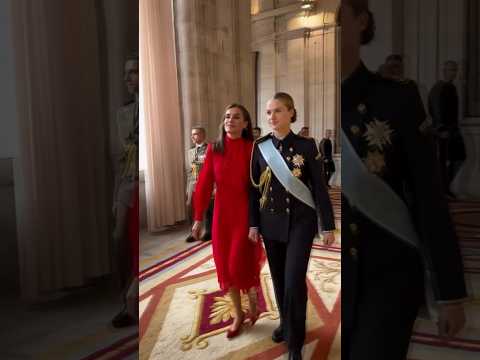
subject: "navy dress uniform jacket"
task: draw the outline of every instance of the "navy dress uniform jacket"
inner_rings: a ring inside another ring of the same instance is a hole
[[[304,228],[306,237],[313,238],[318,230],[317,216],[321,222],[320,226],[322,230],[333,230],[335,226],[331,203],[322,173],[321,162],[314,139],[302,137],[290,132],[283,140],[279,140],[270,134],[258,139],[254,146],[252,157],[252,181],[258,185],[261,175],[268,166],[258,147],[258,143],[272,138],[274,146],[279,149],[282,156],[291,171],[297,174],[299,179],[310,188],[316,207],[316,211],[288,192],[278,180],[272,172],[272,180],[265,191],[266,199],[264,206],[260,209],[260,199],[262,195],[258,189],[252,186],[250,198],[250,226],[259,228],[261,234],[275,241],[288,242],[291,227],[295,226]]]
[[[342,347],[347,359],[405,359],[413,324],[419,308],[424,301],[424,274],[428,266],[435,301],[444,302],[466,298],[466,293],[462,262],[457,239],[443,192],[433,140],[429,134],[420,130],[421,125],[425,119],[425,112],[417,88],[396,81],[384,79],[370,72],[362,63],[353,74],[342,83],[342,129],[369,171],[379,177],[407,204],[421,242],[421,250],[411,247],[349,205],[348,200],[342,194],[342,328]],[[342,164],[342,176],[350,176],[348,164]],[[385,212],[390,211],[389,206],[385,203]],[[373,201],[377,201],[375,194],[371,194]]]

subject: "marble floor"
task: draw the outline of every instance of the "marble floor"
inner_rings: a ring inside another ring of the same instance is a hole
[[[0,327],[0,337],[2,346],[0,348],[0,359],[14,360],[19,359],[36,359],[62,360],[66,359],[79,360],[114,342],[138,331],[136,326],[123,329],[115,329],[109,323],[122,306],[122,299],[118,292],[107,284],[103,283],[93,287],[81,289],[61,299],[40,305],[29,306],[21,302],[17,294],[12,294],[0,297],[0,307],[2,311],[2,327]]]
[[[146,268],[156,263],[198,243],[199,242],[189,243],[185,242],[185,240],[190,233],[190,224],[184,223],[179,225],[170,227],[169,229],[160,233],[152,234],[145,230],[147,229],[142,229],[140,233],[140,269]]]

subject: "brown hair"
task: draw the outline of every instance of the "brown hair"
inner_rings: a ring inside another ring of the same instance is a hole
[[[248,140],[253,141],[252,124],[251,118],[249,112],[244,106],[237,103],[232,103],[226,107],[225,112],[230,109],[234,108],[238,108],[241,112],[244,120],[247,121],[247,127],[242,130],[241,137]],[[213,151],[219,153],[224,153],[225,146],[224,142],[225,135],[226,137],[226,132],[224,126],[224,117],[219,127],[219,135],[213,145]]]
[[[361,37],[361,45],[365,45],[369,43],[373,40],[375,33],[376,28],[375,23],[374,17],[372,13],[369,8],[368,0],[346,0],[347,4],[351,6],[356,17],[365,11],[368,17],[368,21],[367,28],[362,32]]]
[[[288,110],[293,110],[294,113],[291,119],[291,123],[294,123],[297,119],[297,111],[296,111],[293,99],[289,94],[282,92],[277,92],[273,97],[274,100],[277,100],[281,102],[286,106]]]
[[[201,130],[199,131],[203,132],[204,135],[206,135],[206,131],[204,127],[200,126],[194,126],[190,129],[193,131],[194,130]]]

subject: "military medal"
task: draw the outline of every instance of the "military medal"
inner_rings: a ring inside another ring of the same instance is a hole
[[[369,145],[370,146],[374,146],[378,148],[382,151],[385,145],[391,144],[391,135],[393,131],[389,126],[387,121],[383,122],[378,120],[379,119],[375,119],[371,122],[366,124],[367,130],[364,135]]]
[[[292,161],[295,167],[300,167],[304,165],[304,159],[302,155],[297,154],[293,156],[293,160]]]
[[[366,158],[365,157],[364,162],[367,168],[371,173],[378,174],[382,173],[383,170],[386,164],[385,161],[384,155],[380,152],[376,150],[374,151],[369,151]]]
[[[356,136],[360,133],[360,128],[356,125],[352,125],[350,128],[351,133]]]
[[[300,168],[295,168],[292,170],[292,174],[296,177],[299,178],[297,177],[301,177],[302,173]]]

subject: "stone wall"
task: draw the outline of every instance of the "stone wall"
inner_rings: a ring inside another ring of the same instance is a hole
[[[303,126],[310,126],[310,135],[320,140],[325,129],[332,129],[338,133],[339,120],[338,95],[338,31],[336,26],[335,17],[339,1],[318,1],[312,11],[306,12],[301,7],[301,3],[297,1],[281,1],[253,0],[252,5],[252,48],[257,54],[257,123],[267,133],[268,125],[265,113],[266,102],[278,91],[288,92],[294,98],[298,113],[298,119],[292,128],[296,132]]]

